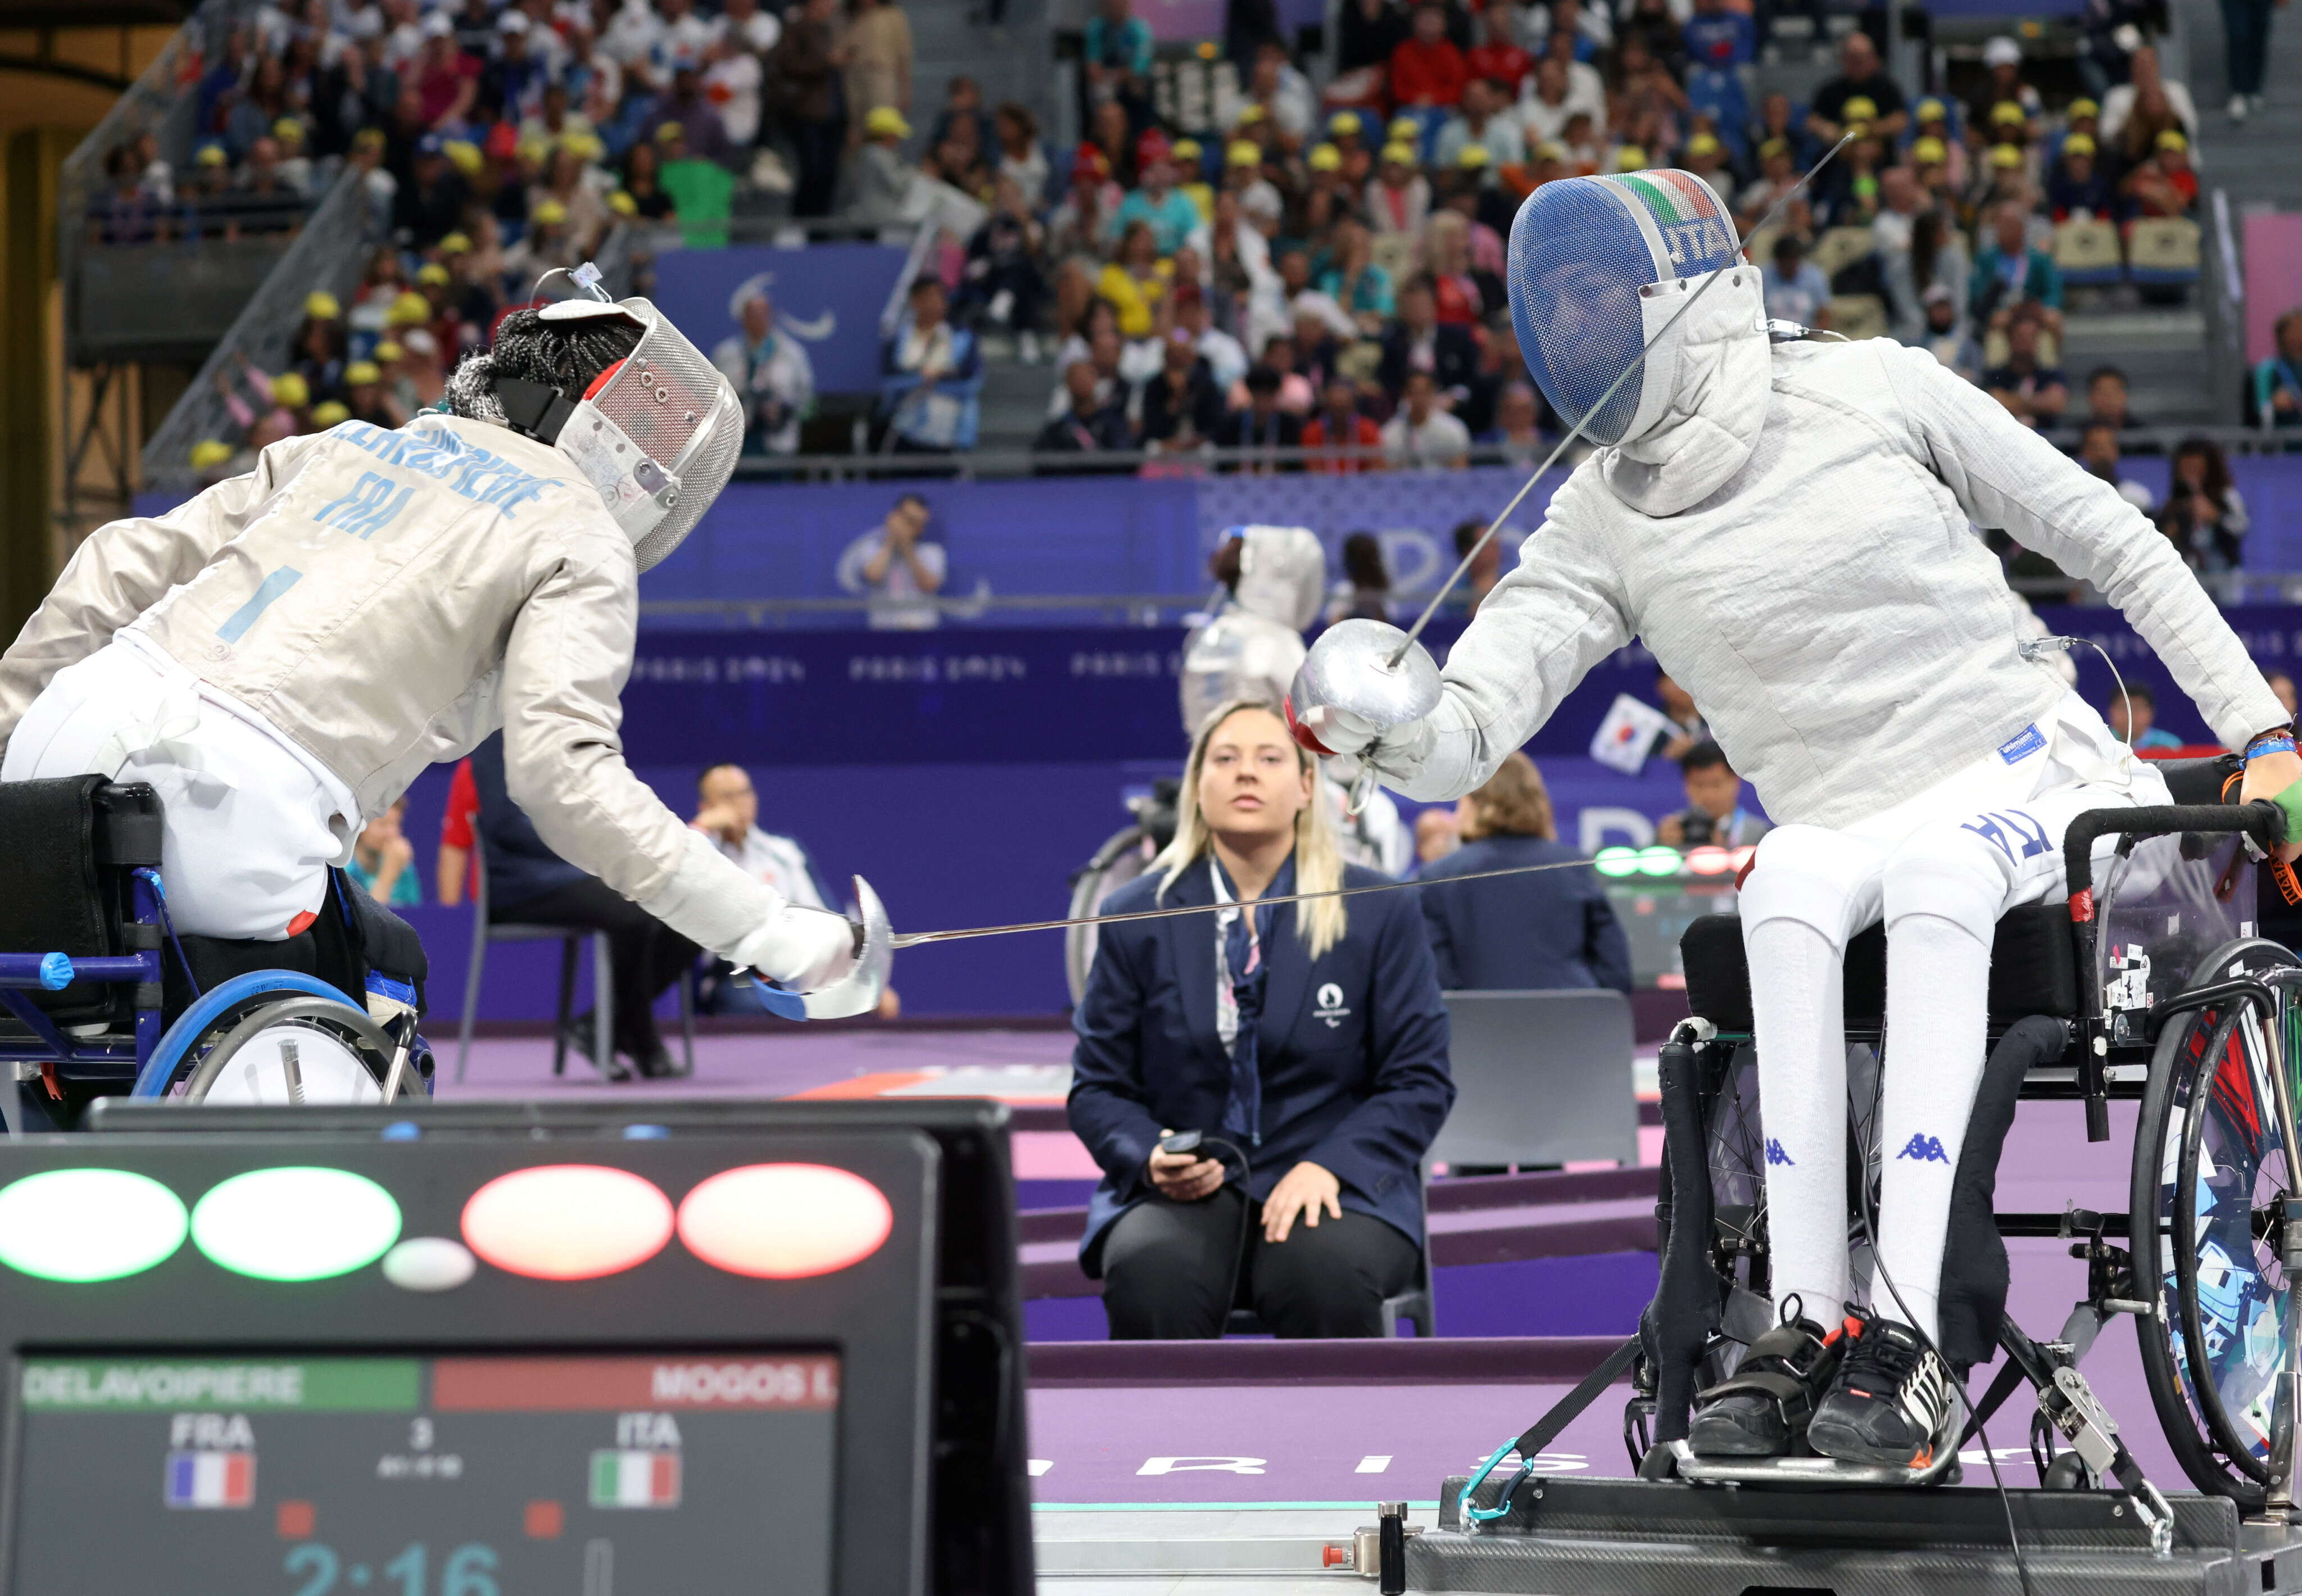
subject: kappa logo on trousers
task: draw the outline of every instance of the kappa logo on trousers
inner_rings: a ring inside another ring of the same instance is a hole
[[[1898,1160],[1908,1159],[1922,1162],[1949,1163],[1939,1138],[1914,1133],[1896,1156]]]

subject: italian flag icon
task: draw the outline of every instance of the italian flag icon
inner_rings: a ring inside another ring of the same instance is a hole
[[[590,1503],[595,1508],[659,1508],[677,1507],[680,1499],[681,1480],[680,1455],[675,1451],[600,1449],[591,1454]]]
[[[252,1452],[179,1450],[167,1455],[164,1494],[167,1506],[177,1508],[244,1509],[253,1505],[256,1457]]]

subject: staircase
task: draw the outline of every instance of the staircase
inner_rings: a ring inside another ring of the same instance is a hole
[[[2189,86],[2200,115],[2201,186],[2227,191],[2233,209],[2302,209],[2302,168],[2292,154],[2302,142],[2302,17],[2285,6],[2273,12],[2269,63],[2264,87],[2267,103],[2243,124],[2233,124],[2224,111],[2229,97],[2220,11],[2215,0],[2173,0],[2177,24],[2188,36]]]
[[[913,0],[904,6],[914,40],[913,107],[911,119],[923,136],[942,109],[947,79],[955,74],[971,75],[981,86],[987,109],[1011,99],[1029,108],[1040,123],[1044,139],[1054,124],[1056,72],[1048,0],[1005,0],[1001,23],[982,22],[983,0]]]
[[[2072,314],[2066,320],[2060,361],[2071,391],[2073,419],[2084,413],[2086,374],[2099,365],[2114,365],[2127,373],[2132,412],[2154,426],[2170,428],[2214,424],[2218,416],[2201,374],[2199,352],[2207,336],[2205,315],[2197,307]]]

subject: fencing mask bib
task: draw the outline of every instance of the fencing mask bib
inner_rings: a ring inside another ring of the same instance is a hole
[[[1545,182],[1521,207],[1512,227],[1508,262],[1508,296],[1515,330],[1530,372],[1554,411],[1570,424],[1587,419],[1584,435],[1606,446],[1639,437],[1665,416],[1676,381],[1675,328],[1656,349],[1642,353],[1647,338],[1677,304],[1677,295],[1657,295],[1653,285],[1679,283],[1739,264],[1739,245],[1732,220],[1711,186],[1694,175],[1669,169]],[[1634,373],[1594,416],[1590,412],[1627,366]],[[1723,283],[1704,304],[1704,312],[1733,289]]]

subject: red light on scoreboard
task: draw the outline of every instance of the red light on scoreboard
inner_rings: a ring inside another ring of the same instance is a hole
[[[851,1266],[876,1252],[892,1231],[893,1209],[877,1186],[847,1170],[811,1163],[765,1163],[731,1169],[705,1180],[679,1205],[676,1228],[685,1245],[706,1263],[733,1273],[763,1279],[797,1279],[828,1273]]]
[[[563,1281],[595,1279],[630,1269],[655,1256],[670,1238],[674,1218],[671,1202],[657,1186],[631,1172],[597,1165],[561,1164],[523,1169],[497,1178],[476,1191],[463,1209],[461,1229],[465,1241],[478,1256],[501,1270],[532,1278]]]

